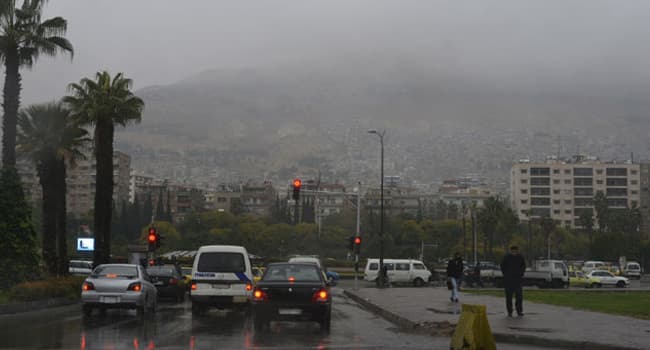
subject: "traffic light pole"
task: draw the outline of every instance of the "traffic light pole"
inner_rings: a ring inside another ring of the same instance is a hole
[[[356,222],[356,236],[360,238],[360,201],[361,187],[361,183],[359,180],[358,184],[357,199],[357,208],[356,215],[357,213]],[[354,291],[358,290],[358,273],[359,255],[357,252],[355,255],[355,261],[354,284]]]

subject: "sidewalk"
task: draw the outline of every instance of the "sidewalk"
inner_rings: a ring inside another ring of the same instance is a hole
[[[576,310],[570,308],[526,302],[524,293],[524,317],[507,318],[505,311],[505,302],[503,298],[474,295],[467,293],[461,293],[461,303],[456,304],[449,301],[449,293],[446,288],[434,287],[425,288],[397,287],[382,289],[361,287],[356,291],[348,288],[343,292],[353,299],[384,317],[404,327],[414,329],[421,328],[438,330],[444,334],[447,327],[451,331],[449,324],[456,324],[462,303],[486,305],[490,326],[497,342],[516,343],[545,346],[552,348],[591,349],[650,349],[650,321],[626,317]],[[646,304],[638,307],[648,307]]]

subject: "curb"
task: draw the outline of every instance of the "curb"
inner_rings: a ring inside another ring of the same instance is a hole
[[[28,302],[7,304],[5,305],[0,305],[0,315],[14,314],[41,310],[45,308],[50,308],[75,304],[81,302],[77,299],[61,298],[53,298],[55,299],[41,300]]]
[[[551,339],[533,336],[493,332],[494,340],[500,343],[505,343],[525,345],[530,345],[548,348],[583,349],[586,350],[641,350],[641,348],[635,348],[588,342],[589,341],[578,341]],[[389,321],[407,330],[418,330],[419,324],[387,310],[367,300],[348,290],[342,292],[347,296],[371,311]]]

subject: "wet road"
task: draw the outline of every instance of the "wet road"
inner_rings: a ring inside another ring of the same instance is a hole
[[[80,349],[267,349],[449,349],[449,338],[437,338],[425,335],[400,332],[394,325],[364,310],[342,294],[340,288],[334,288],[334,306],[332,316],[332,331],[328,334],[322,333],[316,323],[272,323],[271,330],[258,334],[253,331],[251,319],[243,314],[212,311],[198,318],[192,318],[190,301],[179,304],[160,302],[158,312],[149,318],[139,319],[133,311],[112,310],[103,315],[96,313],[90,318],[82,318],[79,305],[49,309],[44,311],[0,316],[0,348]],[[507,350],[536,348],[511,345],[498,347]]]

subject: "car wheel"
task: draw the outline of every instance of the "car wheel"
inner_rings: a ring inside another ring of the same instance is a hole
[[[625,286],[625,282],[623,281],[618,281],[616,285],[616,287],[620,288],[624,288]]]
[[[424,284],[424,280],[420,278],[416,278],[413,283],[414,283],[415,288],[416,287],[422,287]]]
[[[329,332],[331,327],[331,312],[328,312],[321,320],[319,323],[320,323],[320,327],[321,331],[325,332]]]
[[[92,314],[93,307],[90,305],[83,305],[82,308],[83,315],[86,317],[90,317]]]

